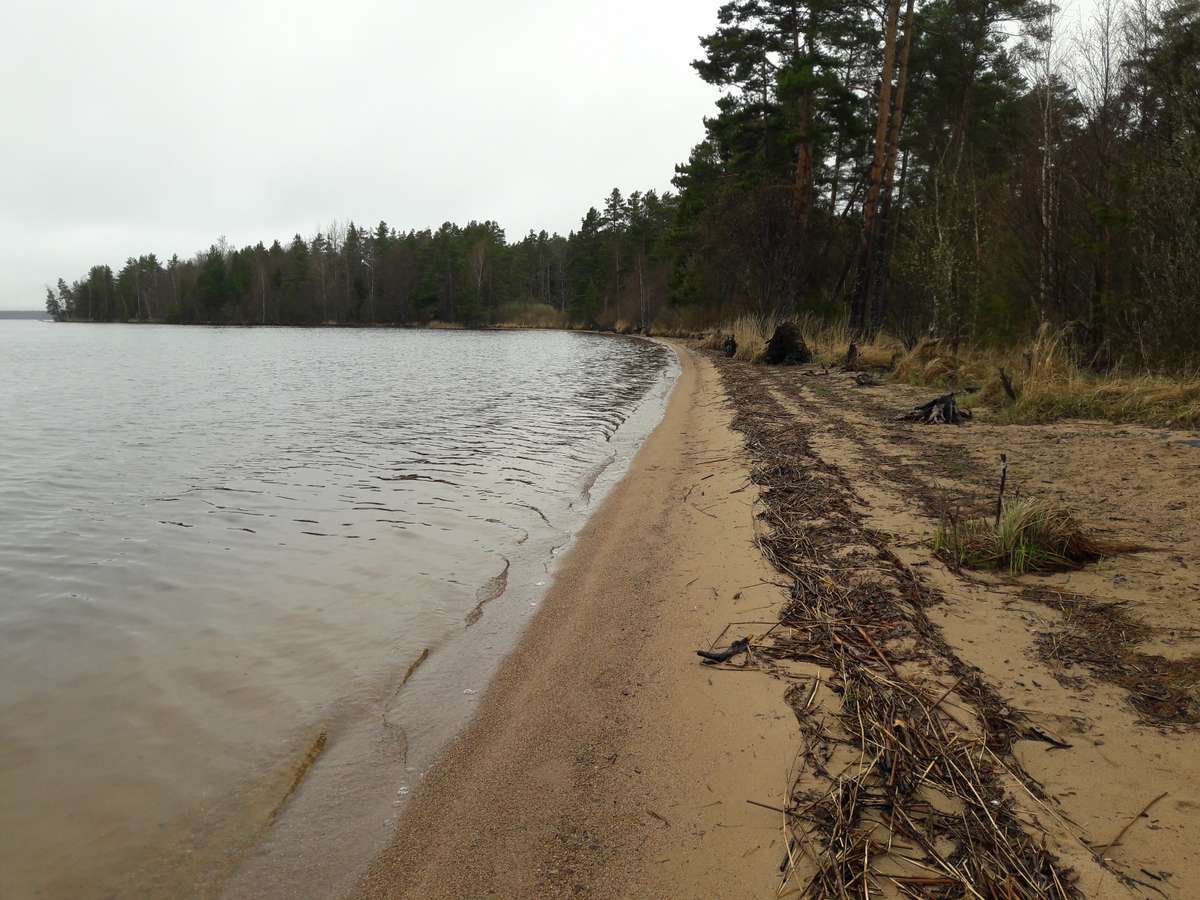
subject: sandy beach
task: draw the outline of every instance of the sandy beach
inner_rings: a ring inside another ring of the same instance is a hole
[[[391,844],[358,885],[360,897],[766,897],[793,890],[817,895],[846,865],[820,812],[830,798],[905,783],[911,762],[925,774],[855,818],[856,865],[883,896],[956,882],[1015,896],[1191,897],[1200,889],[1193,811],[1200,807],[1200,757],[1195,752],[1197,635],[1191,623],[1199,593],[1200,547],[1192,522],[1200,500],[1200,455],[1187,434],[1086,423],[1031,427],[989,426],[985,416],[965,428],[900,425],[894,416],[922,392],[897,385],[861,386],[851,373],[754,367],[681,348],[682,372],[663,421],[562,562],[543,608],[487,692],[476,719],[421,782]],[[1155,545],[1072,572],[1016,577],[953,570],[933,555],[930,539],[942,507],[987,505],[998,452],[1008,451],[1021,492],[1055,494],[1106,535]],[[937,696],[922,708],[946,747],[932,749],[917,720],[887,719],[880,738],[846,703],[863,682],[879,683],[881,698]],[[717,667],[702,666],[693,651],[745,635],[756,635],[752,657]],[[851,599],[866,585],[887,601],[811,613],[810,590]],[[768,564],[754,538],[786,531],[796,552],[783,571]],[[939,765],[980,765],[958,798],[937,796]],[[837,672],[814,622],[846,647]],[[911,749],[882,769],[890,740]],[[959,819],[974,850],[954,849]],[[975,812],[992,825],[987,834],[971,832]],[[856,714],[862,735],[839,731]]]
[[[479,716],[422,782],[389,850],[379,859],[359,888],[361,897],[572,896],[761,896],[773,890],[782,840],[777,814],[744,803],[747,796],[778,805],[788,790],[787,768],[794,752],[795,719],[772,678],[709,670],[695,657],[733,620],[773,621],[781,594],[753,540],[753,493],[713,364],[684,350],[681,373],[664,419],[563,561],[541,611],[485,695]],[[768,625],[733,626],[738,637]]]

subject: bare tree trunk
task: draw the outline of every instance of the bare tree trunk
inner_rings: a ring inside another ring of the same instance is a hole
[[[877,234],[876,227],[877,210],[882,187],[882,180],[892,96],[892,82],[896,51],[896,37],[900,0],[888,0],[884,33],[884,56],[880,81],[873,157],[868,179],[868,189],[863,208],[863,230],[859,256],[858,270],[850,308],[850,327],[853,333],[860,336],[869,326],[867,303],[870,289],[871,261]]]
[[[644,278],[644,266],[645,252],[643,248],[638,261],[639,301],[640,323],[640,329],[644,334],[646,331],[646,321],[647,305]]]
[[[902,132],[909,60],[913,34],[914,0],[907,0],[905,15],[905,35],[898,68],[897,81],[882,179],[881,197],[874,246],[874,259],[871,263],[873,270],[868,284],[867,303],[867,322],[870,333],[876,334],[882,326],[886,311],[888,280],[890,271],[891,233],[890,220],[898,147]]]

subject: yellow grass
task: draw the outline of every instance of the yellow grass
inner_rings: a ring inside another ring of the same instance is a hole
[[[1116,372],[1102,375],[1087,371],[1078,364],[1063,332],[1044,325],[1029,346],[1007,351],[986,351],[962,346],[956,354],[944,341],[924,340],[897,362],[895,378],[913,384],[943,387],[978,388],[978,393],[967,402],[983,403],[994,410],[998,421],[1014,423],[1045,423],[1064,418],[1088,418],[1182,428],[1200,427],[1200,377],[1174,377]],[[1004,391],[999,373],[1002,368],[1009,375],[1018,397],[1014,402]]]
[[[496,312],[496,322],[500,327],[523,328],[559,328],[570,327],[565,314],[551,305],[540,303],[509,303],[500,306]]]
[[[762,314],[744,314],[726,323],[707,337],[703,344],[711,349],[720,349],[725,335],[732,334],[737,342],[736,358],[752,362],[760,360],[775,329],[786,318],[775,313]],[[827,321],[806,313],[794,318],[815,361],[827,365],[839,364],[845,361],[852,336],[845,318]],[[882,335],[877,341],[858,345],[858,368],[889,368],[903,350],[899,341]]]
[[[963,406],[985,405],[994,411],[994,421],[1025,424],[1044,423],[1066,418],[1087,418],[1179,428],[1200,428],[1200,375],[1174,376],[1117,372],[1100,375],[1081,367],[1064,332],[1045,325],[1027,346],[1004,350],[990,350],[963,344],[956,349],[947,342],[927,337],[906,351],[899,339],[882,333],[869,343],[858,344],[858,369],[891,369],[894,379],[915,385],[972,390],[963,400]],[[773,314],[743,314],[708,334],[703,345],[719,351],[725,335],[732,334],[737,342],[737,359],[759,362],[771,335],[784,317]],[[852,337],[845,319],[827,321],[805,314],[795,318],[817,363],[832,365],[843,363]],[[1018,396],[1014,402],[1004,391],[999,372],[1005,370]]]
[[[1037,499],[1020,499],[1004,503],[998,522],[988,519],[959,520],[951,518],[942,522],[935,537],[935,551],[959,565],[977,568],[1000,568],[1014,575],[1032,571],[1049,571],[1068,568],[1093,561],[1108,553],[1137,548],[1102,541],[1086,531],[1068,511],[1050,501]]]

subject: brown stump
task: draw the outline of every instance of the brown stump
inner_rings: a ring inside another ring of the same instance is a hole
[[[811,362],[812,356],[804,341],[798,326],[792,322],[784,322],[779,325],[768,342],[763,361],[773,365],[801,365]]]

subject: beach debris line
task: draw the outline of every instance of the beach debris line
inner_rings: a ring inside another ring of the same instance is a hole
[[[902,421],[911,421],[923,424],[962,424],[971,419],[971,412],[957,405],[956,392],[950,392],[915,407],[897,418]]]
[[[750,641],[749,637],[744,637],[735,641],[724,649],[715,651],[711,650],[696,650],[697,655],[703,658],[706,664],[710,664],[726,662],[733,657],[749,650]]]
[[[762,505],[758,544],[774,567],[791,581],[791,595],[776,630],[755,642],[754,653],[797,677],[787,694],[803,736],[787,801],[777,806],[787,838],[779,894],[801,897],[917,896],[1072,900],[1081,896],[1075,874],[1056,859],[1039,818],[1042,811],[1057,819],[1036,782],[1027,776],[1011,750],[1015,740],[1046,740],[1022,713],[1007,706],[977,671],[958,658],[924,611],[938,593],[914,574],[862,520],[851,504],[852,492],[844,473],[817,454],[754,369],[720,366],[735,412],[733,426],[744,435]],[[1011,778],[1039,809],[1038,817],[1019,807],[1005,785]],[[847,545],[872,549],[873,564],[836,552]]]
[[[1153,637],[1153,629],[1129,614],[1126,603],[1105,601],[1044,586],[1029,586],[1021,594],[1021,599],[1050,606],[1062,616],[1061,622],[1052,629],[1037,634],[1034,645],[1039,657],[1053,666],[1057,677],[1067,684],[1075,667],[1085,669],[1094,676],[1126,691],[1128,700],[1145,723],[1190,726],[1200,725],[1200,654],[1171,658],[1141,649],[1141,645]]]

